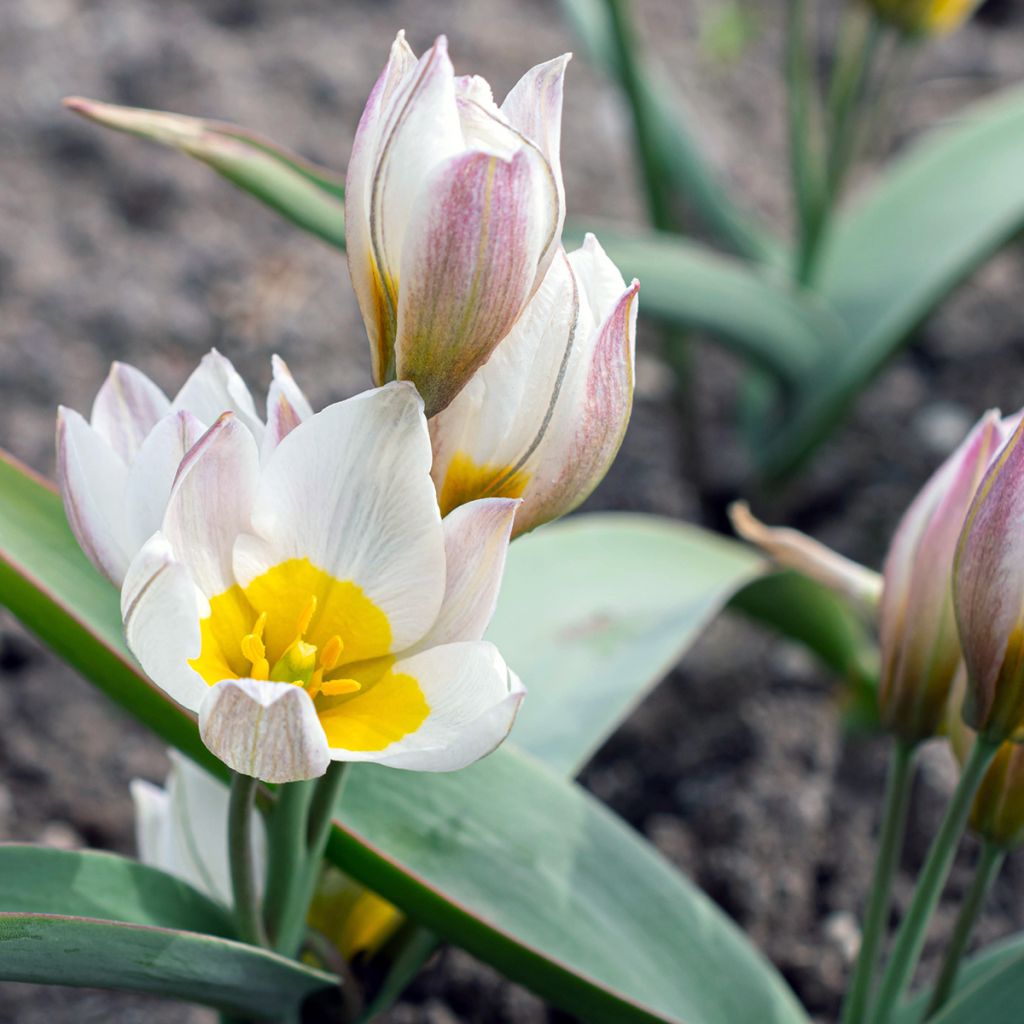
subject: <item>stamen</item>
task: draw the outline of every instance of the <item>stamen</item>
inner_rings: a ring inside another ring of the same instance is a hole
[[[242,655],[252,663],[251,678],[258,680],[267,680],[269,672],[269,664],[266,658],[266,649],[262,638],[267,619],[267,613],[263,612],[258,618],[251,632],[243,637],[240,644]]]
[[[338,680],[330,680],[323,683],[320,692],[326,696],[341,696],[357,692],[362,689],[362,685],[357,680],[351,679],[340,679]]]
[[[344,648],[344,643],[339,635],[334,635],[327,642],[322,649],[320,657],[320,664],[323,671],[330,671],[337,666]]]
[[[310,597],[301,614],[296,624],[296,630],[297,638],[302,639],[309,628],[317,607],[317,599],[315,595]]]

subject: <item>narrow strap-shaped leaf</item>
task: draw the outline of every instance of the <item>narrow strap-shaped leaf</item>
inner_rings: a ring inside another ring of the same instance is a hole
[[[165,112],[113,105],[79,97],[70,97],[64,103],[69,109],[104,126],[152,140],[185,153],[207,164],[224,177],[306,231],[341,249],[345,246],[343,195],[343,177],[317,165],[250,131],[233,125]]]
[[[272,1017],[294,1012],[309,995],[336,986],[336,978],[300,963],[254,947],[218,937],[190,932],[93,918],[44,914],[0,912],[0,980],[122,989],[203,1004],[225,1012],[249,1016]]]
[[[17,912],[79,916],[202,932],[225,938],[235,938],[234,926],[226,909],[182,881],[156,869],[114,854],[98,851],[67,851],[25,844],[1,844],[0,849],[0,912]]]
[[[837,221],[823,256],[819,289],[847,326],[850,342],[843,353],[828,352],[806,383],[794,414],[758,455],[766,475],[778,476],[796,469],[841,418],[855,398],[928,315],[994,251],[1024,228],[1024,89],[1018,87],[961,114],[953,125],[936,130],[888,168],[873,191]]]

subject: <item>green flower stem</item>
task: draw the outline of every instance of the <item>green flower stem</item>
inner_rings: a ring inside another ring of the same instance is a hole
[[[309,808],[315,786],[314,782],[295,782],[279,786],[277,793],[277,799],[268,821],[269,840],[266,894],[264,904],[264,916],[267,928],[276,948],[286,910],[298,897],[296,889],[301,880],[306,854],[306,833]]]
[[[808,39],[808,13],[806,0],[790,0],[788,7],[787,42],[785,62],[788,108],[788,127],[791,185],[798,230],[796,277],[803,281],[804,266],[812,240],[816,211],[820,205],[821,177],[819,155],[816,151],[812,113],[812,100],[815,95]]]
[[[913,777],[912,767],[917,745],[897,740],[891,752],[880,836],[872,883],[864,920],[863,937],[842,1017],[843,1024],[863,1024],[871,992],[872,982],[891,902],[891,888],[904,838],[907,813]]]
[[[910,906],[897,934],[888,965],[882,980],[871,1020],[875,1024],[886,1024],[909,984],[924,944],[927,928],[949,873],[975,794],[998,748],[998,744],[979,737],[975,743],[920,874]]]
[[[990,889],[999,873],[1006,856],[1006,850],[986,841],[983,846],[972,884],[961,906],[945,956],[940,974],[925,1014],[925,1021],[939,1011],[948,999],[953,990],[963,955],[967,947],[971,933]]]
[[[254,808],[254,799],[258,783],[255,778],[233,772],[231,780],[228,819],[228,838],[230,870],[237,927],[241,940],[250,944],[267,947],[267,943],[254,882],[252,850],[252,823]]]
[[[309,807],[307,826],[303,834],[304,842],[303,855],[295,873],[295,883],[291,888],[288,902],[282,908],[275,948],[284,955],[294,957],[298,954],[304,937],[306,919],[319,876],[335,810],[341,795],[348,768],[348,762],[331,762],[326,773],[315,785]]]

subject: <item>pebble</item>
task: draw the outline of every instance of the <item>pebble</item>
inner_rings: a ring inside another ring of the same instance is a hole
[[[936,456],[944,457],[952,453],[968,433],[975,420],[971,411],[958,403],[947,401],[938,401],[925,406],[914,416],[912,427],[916,435],[927,449]]]

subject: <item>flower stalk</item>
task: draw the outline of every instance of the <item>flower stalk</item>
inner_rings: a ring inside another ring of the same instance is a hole
[[[279,939],[283,925],[293,914],[292,908],[297,900],[296,888],[302,875],[306,849],[305,838],[309,809],[315,784],[311,782],[297,782],[280,785],[275,805],[269,819],[269,837],[266,894],[264,904],[264,915],[267,929],[276,950],[281,951]]]
[[[252,826],[255,794],[258,779],[238,773],[232,773],[228,819],[229,853],[230,870],[236,920],[240,939],[252,945],[267,947],[268,943],[263,924],[254,877],[252,851]]]
[[[984,842],[972,884],[962,903],[944,959],[943,964],[924,1018],[929,1019],[943,1007],[953,991],[961,962],[975,924],[991,887],[998,875],[1006,856],[1006,850],[990,842]]]
[[[922,951],[927,928],[946,881],[976,793],[986,772],[998,749],[998,745],[980,736],[975,743],[920,874],[911,903],[897,934],[889,963],[882,980],[877,1001],[870,1019],[878,1024],[886,1024],[907,988]]]
[[[891,902],[891,889],[903,843],[913,775],[912,767],[917,746],[897,739],[891,751],[879,844],[867,908],[865,914],[862,940],[849,990],[843,1011],[842,1024],[863,1024],[870,999],[872,983]]]

